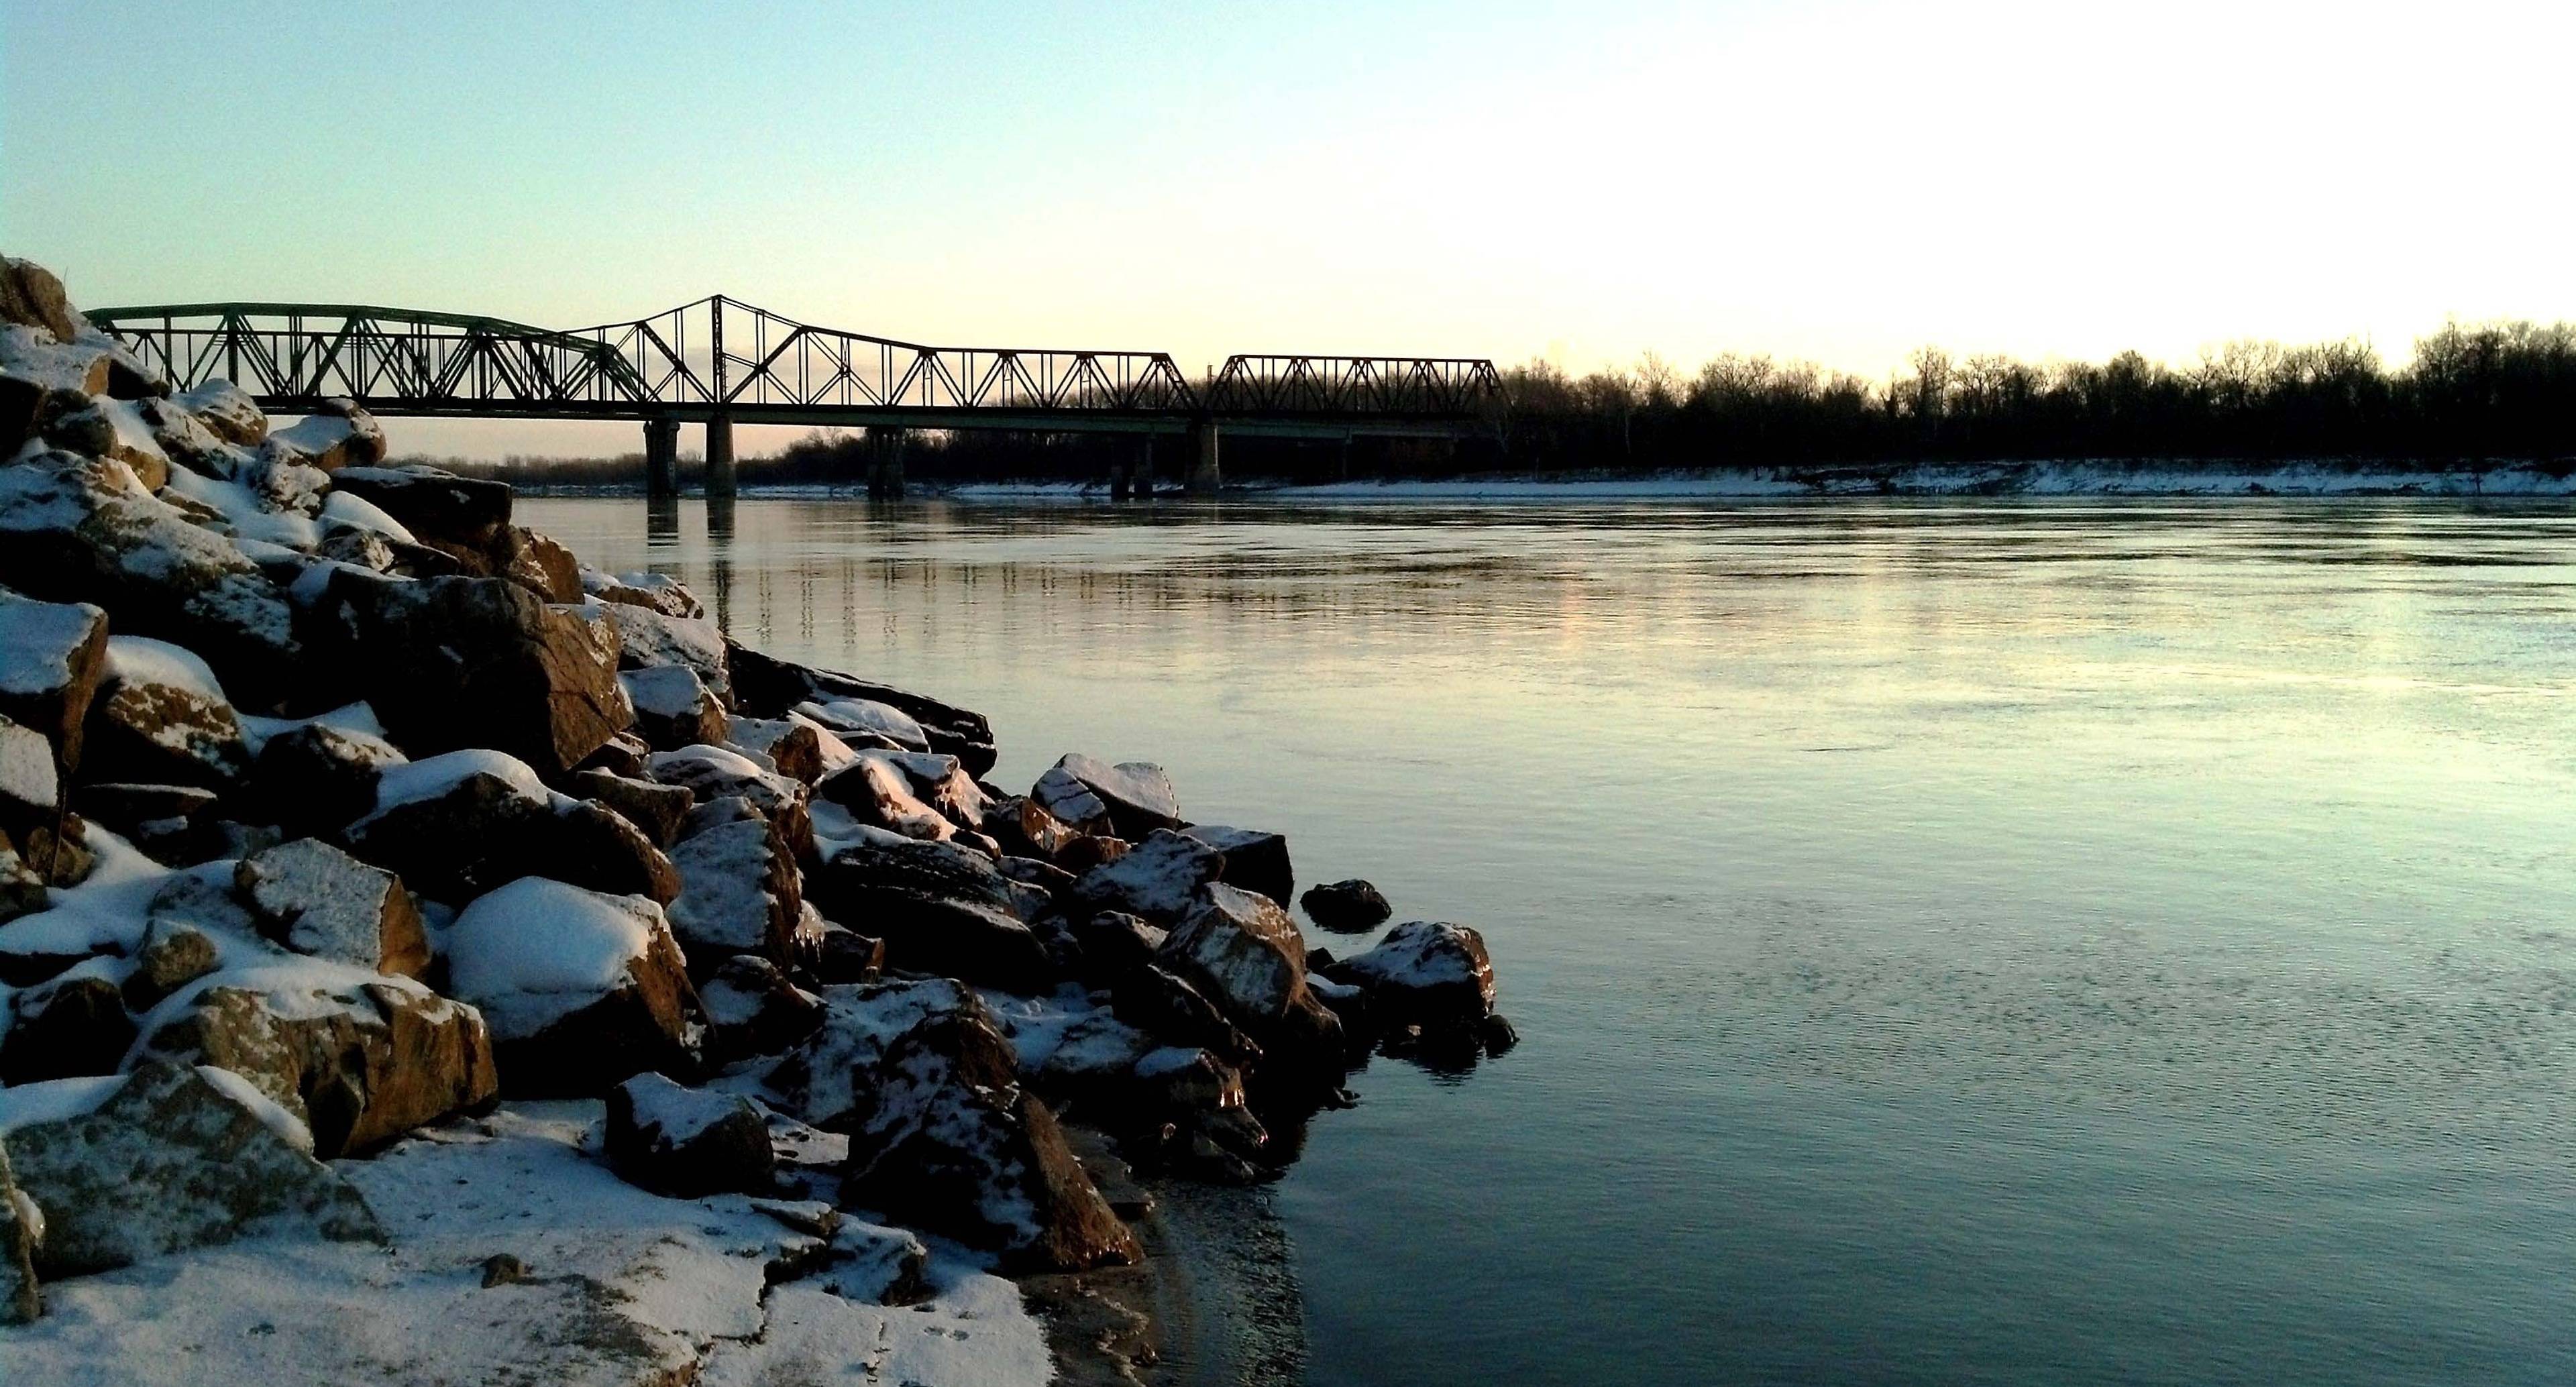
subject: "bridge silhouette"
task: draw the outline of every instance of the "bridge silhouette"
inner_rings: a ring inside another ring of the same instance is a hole
[[[866,427],[874,444],[870,489],[900,491],[902,429],[1113,433],[1192,436],[1196,443],[1193,487],[1215,486],[1223,434],[1348,441],[1359,436],[1455,440],[1484,431],[1499,394],[1499,377],[1487,359],[1287,354],[1234,355],[1195,385],[1164,352],[938,347],[806,324],[718,294],[635,321],[560,331],[484,316],[358,305],[260,302],[153,305],[92,310],[88,316],[183,390],[219,377],[237,384],[273,413],[306,413],[335,398],[390,416],[636,420],[644,426],[648,492],[676,495],[677,432],[685,422],[705,425],[706,494],[735,491],[734,424]]]

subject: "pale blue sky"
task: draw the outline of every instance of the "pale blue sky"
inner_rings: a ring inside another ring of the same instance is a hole
[[[1194,367],[1232,351],[1294,349],[1553,356],[1576,370],[1654,350],[1687,366],[1719,350],[1767,351],[1882,375],[1916,345],[2093,357],[2130,345],[2177,360],[2225,338],[2368,336],[2394,356],[2448,316],[2576,317],[2563,87],[2576,27],[2566,4],[2170,3],[1532,3],[1216,5],[161,4],[0,0],[0,245],[59,267],[85,304],[276,296],[471,310],[563,326],[633,316],[718,290],[809,320],[933,341],[1162,348]],[[513,430],[507,446],[582,448],[587,436]]]

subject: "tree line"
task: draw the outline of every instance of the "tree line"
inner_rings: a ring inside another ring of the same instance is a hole
[[[1651,353],[1634,366],[1573,376],[1543,361],[1505,370],[1476,437],[1453,444],[1360,439],[1349,443],[1229,437],[1222,456],[1228,478],[1326,479],[1453,475],[1492,470],[1663,470],[2045,460],[2328,461],[2446,464],[2576,461],[2576,324],[2453,323],[2417,342],[2409,359],[2394,367],[2357,339],[2290,347],[2268,342],[2230,342],[2179,368],[2128,351],[2103,362],[2030,363],[1999,355],[1958,356],[1926,347],[1884,382],[1766,356],[1722,354],[1689,375]],[[911,433],[904,453],[912,481],[1102,480],[1116,467],[1147,466],[1169,483],[1189,467],[1188,439],[1057,433]],[[870,445],[854,431],[818,431],[769,456],[740,460],[743,485],[856,485],[865,479]],[[536,486],[640,485],[640,456],[445,464]]]

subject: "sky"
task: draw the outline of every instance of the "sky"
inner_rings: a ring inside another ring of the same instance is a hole
[[[311,3],[0,0],[0,249],[55,267],[82,305],[258,299],[358,302],[482,313],[565,328],[636,317],[717,291],[807,321],[933,343],[1168,350],[1191,372],[1232,352],[1297,351],[1545,358],[1577,372],[1657,354],[1688,369],[1717,352],[1771,353],[1883,378],[1917,347],[2091,359],[2132,347],[2177,363],[2230,338],[2365,338],[2396,359],[2448,318],[2576,319],[2575,201],[2563,98],[2576,5],[2463,0],[2403,5],[2295,0],[1809,0],[1099,4]],[[469,453],[633,450],[628,426],[404,423],[395,444]]]

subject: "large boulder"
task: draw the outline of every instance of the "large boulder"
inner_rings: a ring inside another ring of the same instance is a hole
[[[1040,779],[1031,797],[1068,822],[1079,822],[1092,816],[1082,812],[1081,796],[1086,794],[1101,807],[1115,836],[1138,840],[1158,829],[1180,828],[1183,822],[1169,777],[1159,765],[1146,762],[1108,763],[1076,752],[1065,756]],[[1058,808],[1059,803],[1078,812]]]
[[[1265,1048],[1265,1069],[1287,1069],[1312,1076],[1339,1075],[1346,1045],[1338,1017],[1313,995],[1306,982],[1303,942],[1288,914],[1267,897],[1221,884],[1207,885],[1197,906],[1170,933],[1160,951],[1159,962],[1194,987]]]
[[[795,719],[768,719],[738,717],[730,718],[724,744],[754,759],[766,758],[770,770],[811,785],[850,762],[855,754],[837,736],[808,721]]]
[[[754,716],[780,719],[801,703],[859,699],[886,705],[913,720],[927,737],[929,750],[957,757],[971,775],[985,775],[998,757],[989,723],[982,715],[916,694],[835,671],[820,670],[780,660],[728,641],[728,668],[732,677],[735,707]]]
[[[44,1231],[34,1270],[46,1278],[97,1273],[152,1257],[254,1237],[302,1236],[344,1241],[384,1241],[384,1232],[359,1192],[303,1148],[293,1120],[224,1071],[145,1061],[123,1076],[58,1081],[0,1093],[0,1133],[16,1183],[43,1213]]]
[[[867,1084],[882,1065],[889,1043],[925,1018],[955,1011],[980,1017],[987,1026],[995,1026],[989,1007],[973,987],[950,977],[917,977],[828,985],[819,989],[822,1017],[771,1071],[766,1082],[776,1107],[823,1131],[846,1133],[857,1117]]]
[[[667,848],[676,840],[696,798],[686,786],[666,785],[597,768],[577,770],[562,782],[570,793],[608,807],[628,819],[658,846]]]
[[[370,1150],[416,1127],[486,1103],[498,1091],[493,1042],[481,1014],[409,980],[313,959],[281,959],[224,969],[184,985],[146,1017],[140,1051],[235,1071],[310,1129],[313,1148],[326,1158]]]
[[[861,838],[844,845],[807,880],[808,891],[826,918],[884,940],[888,967],[949,975],[1012,991],[1045,987],[1054,969],[1041,940],[1013,913],[1019,902],[1012,882],[983,854],[952,844],[915,840],[879,830],[861,829]]]
[[[729,737],[729,721],[722,704],[694,670],[682,664],[623,670],[618,677],[635,712],[635,732],[656,749],[672,750],[695,744],[725,744]]]
[[[680,841],[670,855],[683,884],[668,909],[669,923],[699,977],[733,954],[755,954],[779,964],[788,963],[802,905],[801,879],[792,854],[773,822],[756,816],[713,825]]]
[[[765,1119],[757,1105],[739,1095],[686,1088],[658,1073],[641,1073],[608,1090],[604,1146],[612,1168],[631,1184],[672,1198],[695,1199],[721,1193],[770,1193],[775,1160]]]
[[[245,790],[246,808],[263,822],[274,822],[290,833],[310,834],[331,831],[369,813],[375,805],[377,780],[386,769],[405,764],[408,758],[384,738],[358,728],[318,721],[302,723],[266,738],[256,754]]]
[[[658,906],[645,897],[609,895],[534,876],[519,879],[472,902],[445,935],[452,994],[481,1009],[494,1035],[503,1085],[510,1092],[534,1096],[591,1095],[643,1070],[685,1071],[692,1067],[691,1033],[699,1005],[680,950]]]
[[[1367,993],[1372,1013],[1386,1023],[1444,1027],[1474,1025],[1491,1014],[1496,997],[1492,963],[1479,930],[1450,922],[1411,921],[1394,927],[1373,949],[1333,966],[1331,977],[1359,986]]]
[[[75,408],[55,410],[50,417],[39,417],[43,436],[48,443],[72,452],[126,464],[147,491],[160,491],[170,480],[171,462],[150,425],[132,402],[109,398],[94,398]],[[57,394],[47,401],[48,406],[68,403],[73,397]]]
[[[683,583],[668,574],[641,572],[614,574],[593,570],[581,570],[578,575],[581,588],[588,595],[603,601],[644,607],[678,618],[699,618],[705,615],[703,604]]]
[[[578,603],[583,600],[578,561],[569,549],[547,536],[514,525],[503,529],[490,553],[493,574],[519,584],[551,603]]]
[[[92,604],[43,602],[0,588],[0,715],[41,732],[52,742],[63,770],[76,770],[80,764],[87,714],[106,669],[108,622],[105,612]]]
[[[333,575],[323,602],[324,616],[344,632],[361,691],[393,738],[415,755],[477,746],[505,751],[549,775],[569,770],[633,722],[633,710],[617,677],[613,633],[572,610],[552,608],[528,589],[503,580],[449,577],[407,582],[345,569]]]
[[[433,467],[414,465],[401,467],[347,466],[332,474],[333,489],[355,495],[390,515],[426,544],[480,555],[490,550],[510,523],[513,493],[508,483],[464,478]]]
[[[1294,875],[1284,834],[1218,825],[1190,825],[1180,832],[1223,853],[1226,859],[1219,879],[1230,885],[1264,894],[1284,907],[1290,904],[1294,893]]]
[[[331,399],[320,402],[315,412],[290,427],[272,432],[270,439],[293,449],[305,464],[326,472],[336,472],[352,466],[370,466],[383,460],[387,445],[382,429],[367,412],[348,399]]]
[[[214,379],[173,397],[171,402],[183,409],[223,441],[240,446],[256,446],[267,436],[267,417],[253,397],[229,380]]]
[[[1113,984],[1112,1005],[1116,1017],[1169,1045],[1207,1049],[1238,1066],[1258,1060],[1262,1049],[1193,985],[1165,967],[1149,963],[1124,971]]]
[[[707,688],[721,699],[730,698],[731,687],[726,640],[717,626],[708,619],[675,617],[649,608],[622,603],[604,603],[598,608],[617,637],[619,668],[630,670],[669,667],[691,669]]]
[[[841,1201],[852,1207],[895,1210],[921,1226],[1000,1253],[1003,1268],[1018,1272],[1070,1271],[1135,1262],[1139,1246],[1069,1149],[1050,1109],[1020,1086],[1014,1051],[985,1014],[959,1007],[926,1015],[887,1042],[852,1115]]]
[[[50,270],[29,260],[0,256],[0,321],[44,329],[59,343],[71,343],[86,324],[72,306],[61,280]]]
[[[250,756],[240,723],[214,672],[190,650],[157,639],[119,635],[108,641],[105,678],[90,715],[84,770],[91,780],[148,783],[192,784],[222,791],[238,783],[249,770]]]
[[[422,918],[397,875],[358,860],[318,839],[306,838],[282,843],[242,859],[236,869],[237,888],[256,916],[263,934],[291,951],[382,973],[418,978],[428,967],[431,954]]]
[[[657,783],[687,787],[701,806],[722,799],[746,799],[775,824],[793,852],[801,860],[814,853],[814,831],[808,806],[811,792],[804,783],[765,769],[739,753],[723,747],[701,744],[649,755],[644,771]]]
[[[823,1022],[823,1004],[818,997],[794,985],[776,963],[754,954],[740,954],[724,959],[698,988],[708,1028],[708,1049],[720,1063],[748,1055],[778,1053],[800,1041]]]
[[[537,873],[599,891],[645,894],[656,901],[672,900],[680,887],[676,868],[628,818],[609,809],[550,791],[529,766],[499,752],[476,749],[451,752],[381,771],[371,812],[339,831],[338,842],[356,857],[392,871],[423,896],[452,903],[469,899],[517,878]]]
[[[1201,888],[1224,877],[1226,855],[1203,842],[1170,830],[1157,830],[1127,853],[1082,874],[1070,894],[1074,904],[1085,911],[1123,911],[1166,926],[1177,921],[1199,901]]]
[[[264,709],[296,690],[305,656],[291,608],[278,588],[234,543],[193,523],[143,489],[129,467],[53,451],[0,469],[0,581],[44,600],[93,603],[107,611],[118,632],[180,642],[210,663],[234,697]]]
[[[919,840],[944,842],[955,836],[957,824],[916,794],[914,783],[888,753],[868,751],[815,787],[818,796],[848,808],[857,822]]]

